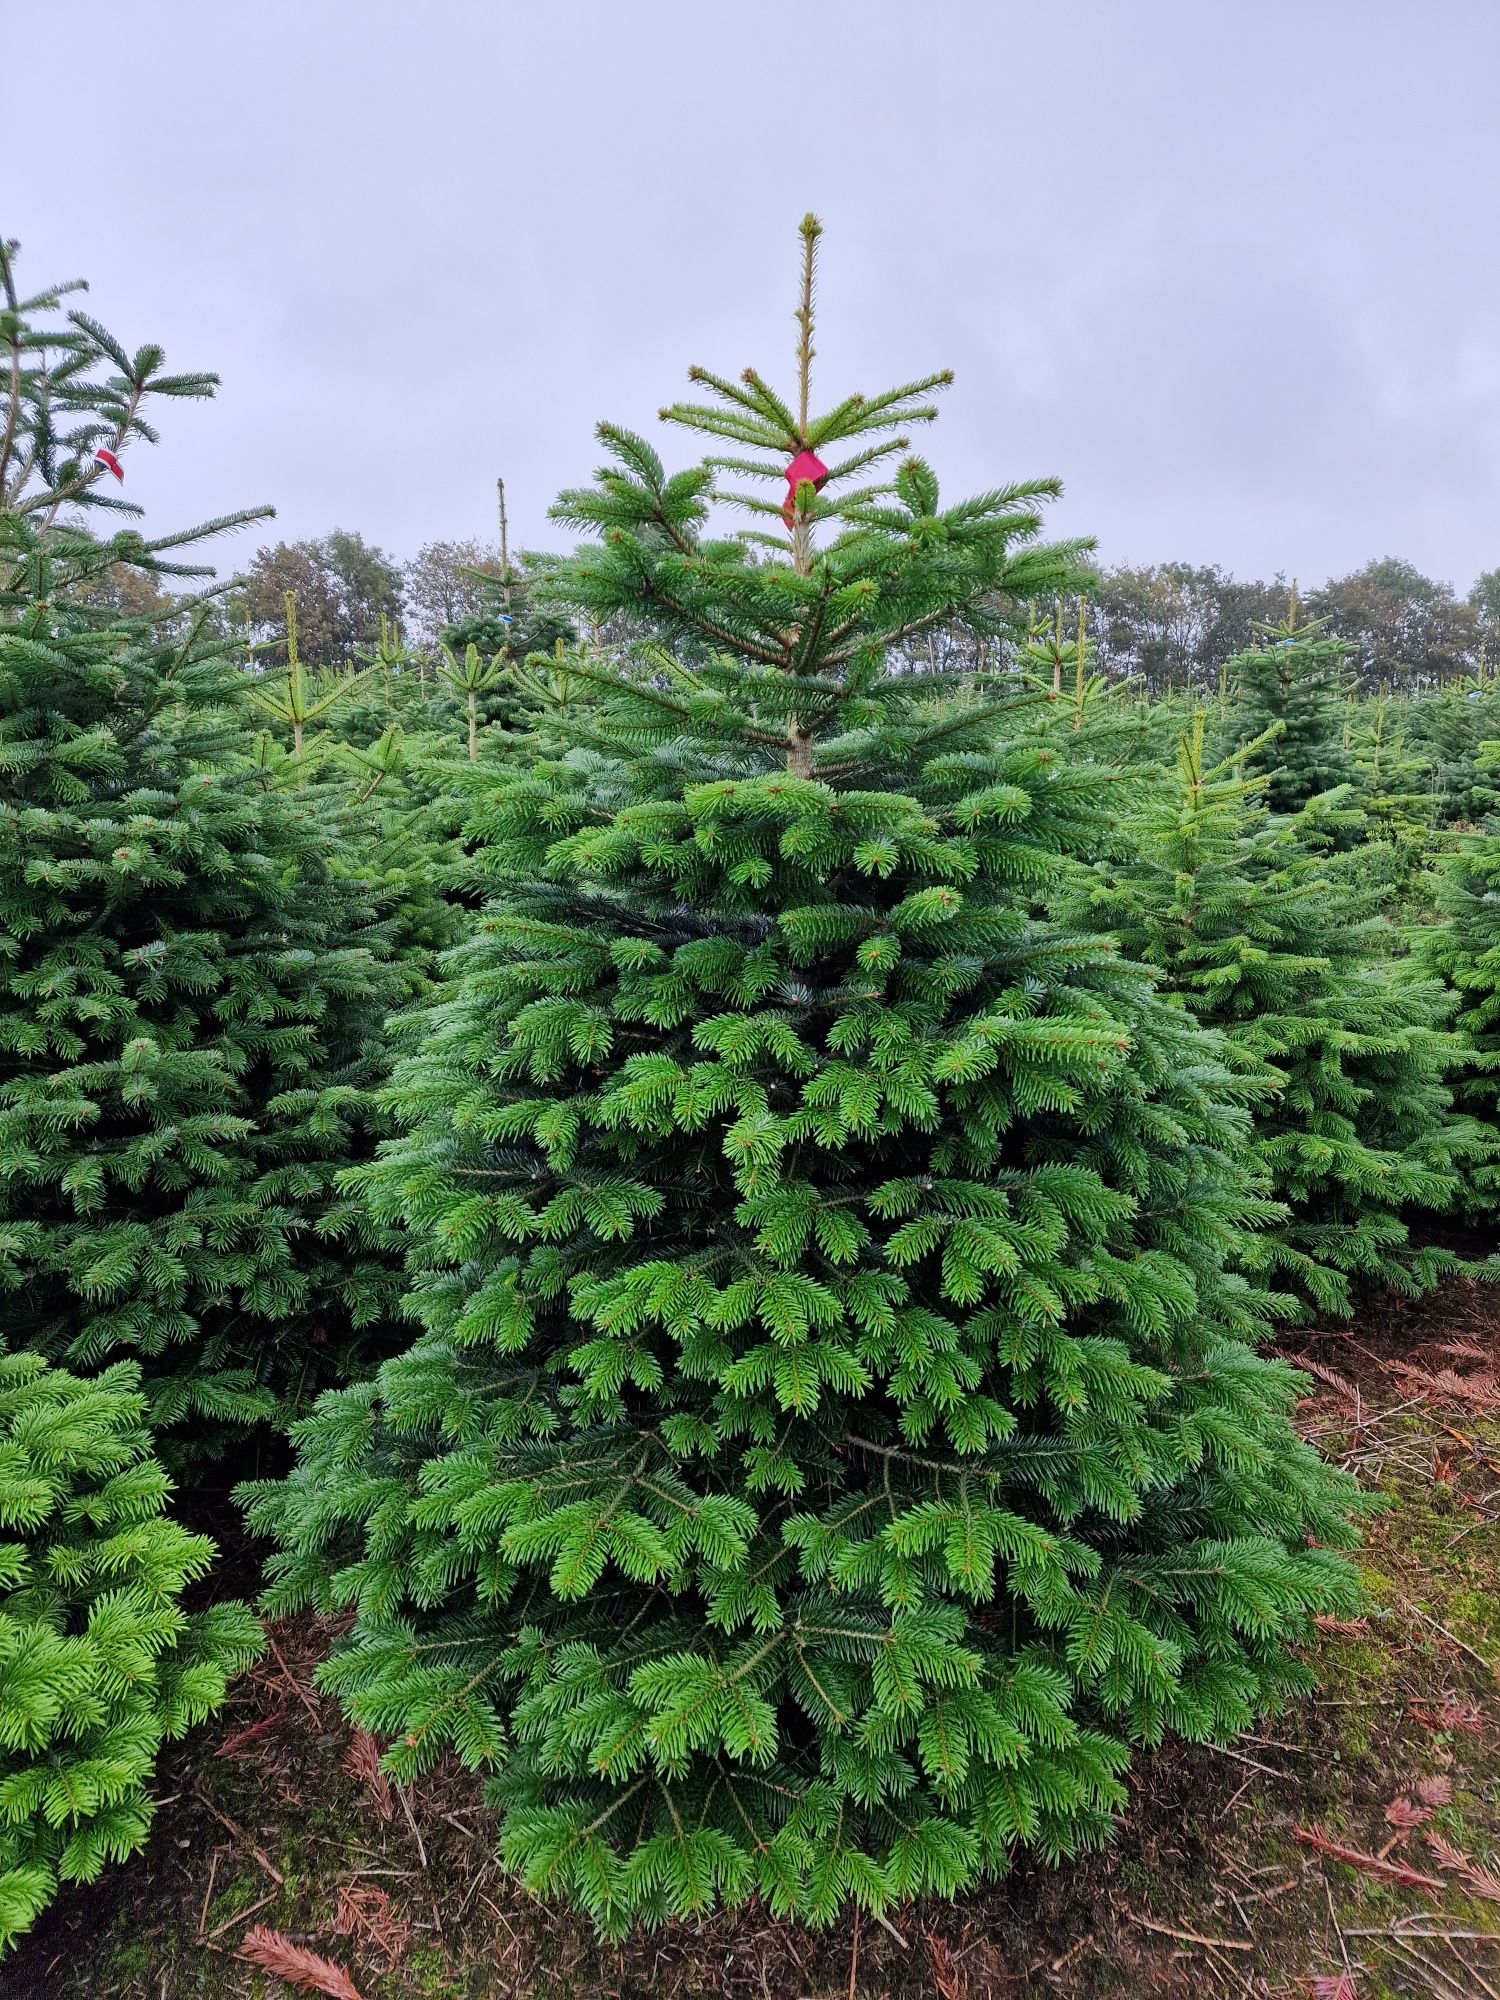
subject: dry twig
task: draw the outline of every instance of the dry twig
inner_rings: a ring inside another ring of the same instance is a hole
[[[1471,1892],[1484,1900],[1500,1903],[1500,1875],[1474,1862],[1438,1833],[1429,1830],[1425,1837],[1429,1846],[1439,1861],[1459,1875]]]
[[[1244,1953],[1253,1949],[1252,1942],[1245,1940],[1206,1936],[1200,1933],[1167,1925],[1146,1917],[1135,1911],[1128,1910],[1124,1913],[1133,1922],[1151,1931],[1182,1941]]]
[[[1373,1855],[1332,1840],[1320,1828],[1295,1825],[1292,1829],[1292,1837],[1303,1845],[1327,1857],[1338,1860],[1360,1871],[1394,1881],[1403,1886],[1420,1889],[1436,1894],[1442,1894],[1448,1886],[1441,1879],[1426,1875],[1407,1865]]]

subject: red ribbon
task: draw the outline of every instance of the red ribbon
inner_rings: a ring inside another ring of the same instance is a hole
[[[793,460],[785,474],[788,484],[788,493],[782,509],[783,517],[788,529],[792,529],[798,487],[804,482],[812,484],[815,490],[820,490],[829,476],[828,469],[811,450],[803,448]]]

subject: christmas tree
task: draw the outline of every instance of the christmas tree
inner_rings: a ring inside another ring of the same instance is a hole
[[[525,670],[533,655],[552,656],[556,647],[575,643],[577,635],[567,612],[538,600],[528,568],[511,562],[505,526],[503,481],[500,485],[501,544],[498,570],[465,572],[482,604],[473,614],[441,628],[437,679],[463,702],[471,759],[475,756],[475,729],[494,727],[513,733],[530,731],[537,719],[539,704]]]
[[[262,1644],[258,1624],[243,1604],[225,1604],[187,1615],[180,1606],[184,1589],[210,1566],[213,1544],[163,1516],[171,1484],[151,1453],[137,1369],[122,1362],[85,1381],[27,1354],[0,1355],[0,1950],[31,1924],[63,1880],[93,1881],[108,1861],[124,1859],[145,1843],[153,1808],[147,1790],[161,1742],[180,1736],[223,1703],[228,1676],[253,1660]]]
[[[1500,1125],[1500,829],[1492,819],[1479,831],[1466,836],[1444,865],[1437,900],[1441,921],[1423,936],[1417,953],[1422,964],[1443,981],[1456,1000],[1455,1028],[1462,1039],[1466,1059],[1457,1081],[1460,1104],[1492,1129]],[[1493,1154],[1468,1176],[1464,1205],[1477,1210],[1493,1210],[1500,1202],[1500,1166]],[[1499,743],[1488,745],[1489,756],[1478,759],[1482,773],[1500,761]]]
[[[445,796],[451,746],[419,729],[408,733],[396,717],[424,721],[422,696],[412,701],[413,660],[396,629],[383,619],[380,643],[368,665],[358,669],[307,671],[300,658],[295,601],[288,592],[285,613],[286,668],[256,674],[247,692],[256,709],[271,721],[256,736],[251,759],[263,785],[295,795],[287,801],[300,819],[315,813],[324,822],[321,841],[332,875],[361,885],[346,917],[370,936],[373,912],[383,933],[378,950],[399,960],[405,981],[414,992],[426,984],[439,951],[454,940],[461,926],[458,909],[444,894],[463,806]]]
[[[1410,703],[1399,703],[1383,694],[1352,712],[1346,730],[1356,773],[1351,801],[1360,813],[1362,840],[1346,852],[1342,865],[1366,893],[1379,893],[1383,908],[1404,918],[1420,918],[1433,908],[1435,859],[1445,841],[1435,825],[1436,801],[1430,786],[1432,770],[1407,733]]]
[[[372,1147],[372,1086],[383,1073],[382,1015],[406,990],[381,916],[315,790],[280,789],[252,752],[255,734],[229,632],[200,566],[184,559],[202,539],[253,514],[150,540],[131,526],[94,530],[137,513],[115,489],[133,447],[153,441],[153,399],[210,395],[214,377],[167,374],[156,346],[129,353],[91,317],[64,309],[68,286],[20,299],[11,245],[0,256],[0,341],[10,360],[0,387],[0,1181],[0,1280],[11,1344],[90,1366],[124,1352],[144,1359],[155,1422],[244,1424],[345,1373],[362,1332],[394,1312],[398,1273],[333,1177]],[[136,615],[100,598],[97,580],[123,570],[188,590],[144,592]]]
[[[590,667],[605,711],[589,747],[494,783],[470,830],[495,901],[450,971],[390,1094],[406,1132],[355,1177],[378,1218],[407,1229],[418,1340],[370,1382],[326,1395],[299,1428],[295,1474],[248,1490],[252,1521],[279,1541],[271,1602],[354,1610],[324,1678],[408,1773],[448,1750],[492,1772],[507,1861],[537,1892],[565,1892],[611,1931],[759,1893],[776,1910],[827,1923],[851,1896],[872,1909],[1001,1871],[1017,1842],[1056,1858],[1106,1834],[1132,1740],[1226,1735],[1307,1678],[1286,1648],[1353,1595],[1347,1484],[1295,1438],[1287,1415],[1299,1378],[1253,1346],[1276,1302],[1226,1265],[1263,1209],[1238,1165],[1247,1123],[1218,1042],[1105,946],[1035,914],[1111,776],[1068,767],[1063,732],[1029,728],[1030,698],[912,669],[909,641],[1001,591],[1023,598],[1068,576],[1073,554],[1038,541],[1044,481],[948,506],[904,438],[946,376],[811,408],[813,218],[806,220],[795,393],[693,371],[708,399],[665,414],[736,449],[669,476],[641,438],[606,428],[607,466],[556,510],[597,537],[547,580],[587,621],[626,613],[653,632],[629,659]],[[755,524],[739,538],[716,531],[709,501],[738,499]],[[727,471],[783,487],[782,498],[719,491]]]
[[[1487,765],[1483,747],[1500,737],[1500,682],[1481,653],[1477,675],[1400,702],[1401,726],[1412,751],[1424,764],[1424,788],[1432,794],[1437,824],[1477,827],[1497,806],[1495,771]]]
[[[1080,910],[1083,920],[1113,933],[1123,954],[1153,969],[1205,1024],[1224,1031],[1244,1077],[1258,1083],[1254,1152],[1289,1219],[1262,1241],[1271,1265],[1319,1309],[1347,1314],[1356,1276],[1410,1291],[1426,1289],[1456,1260],[1439,1250],[1411,1245],[1406,1210],[1449,1210],[1460,1195],[1464,1171],[1491,1149],[1483,1129],[1454,1110],[1447,1077],[1461,1059],[1435,982],[1386,959],[1395,942],[1370,905],[1384,887],[1377,877],[1361,897],[1349,872],[1321,857],[1317,807],[1301,817],[1272,816],[1264,803],[1271,780],[1239,774],[1257,760],[1280,763],[1281,744],[1272,731],[1215,766],[1206,757],[1204,716],[1180,740],[1174,776],[1129,823],[1125,858],[1096,868]]]
[[[1286,618],[1277,626],[1260,626],[1261,642],[1227,662],[1224,675],[1229,688],[1237,693],[1236,729],[1240,741],[1261,737],[1271,728],[1280,728],[1275,741],[1276,766],[1268,781],[1267,799],[1274,812],[1295,812],[1313,797],[1353,780],[1356,765],[1345,743],[1346,703],[1355,681],[1346,664],[1349,647],[1327,631],[1326,621],[1301,621],[1294,587]]]

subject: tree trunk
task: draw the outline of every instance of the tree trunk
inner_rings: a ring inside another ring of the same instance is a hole
[[[794,716],[789,719],[787,727],[787,771],[790,776],[811,779],[813,775],[813,739],[811,733],[804,729],[801,718]],[[812,572],[811,523],[799,508],[794,512],[792,537],[794,569],[798,575],[809,576]],[[804,380],[803,400],[805,405],[806,393]],[[802,430],[805,435],[805,410]]]

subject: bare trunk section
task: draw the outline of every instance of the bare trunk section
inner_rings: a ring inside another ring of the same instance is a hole
[[[813,357],[813,307],[816,248],[822,225],[809,213],[801,225],[804,248],[801,302],[795,315],[800,331],[797,355],[799,383],[799,413],[797,437],[805,448],[807,441],[809,413],[810,368]],[[814,771],[812,734],[804,726],[802,717],[793,714],[787,721],[787,773],[792,777],[811,779]],[[811,576],[813,567],[811,523],[798,506],[793,494],[792,542],[793,568],[798,575]]]
[[[789,718],[787,728],[787,770],[789,775],[810,779],[813,775],[813,740],[811,734],[804,729],[801,718],[795,715]],[[793,566],[797,574],[807,576],[812,574],[812,553],[811,524],[799,507],[794,513],[792,533]]]

